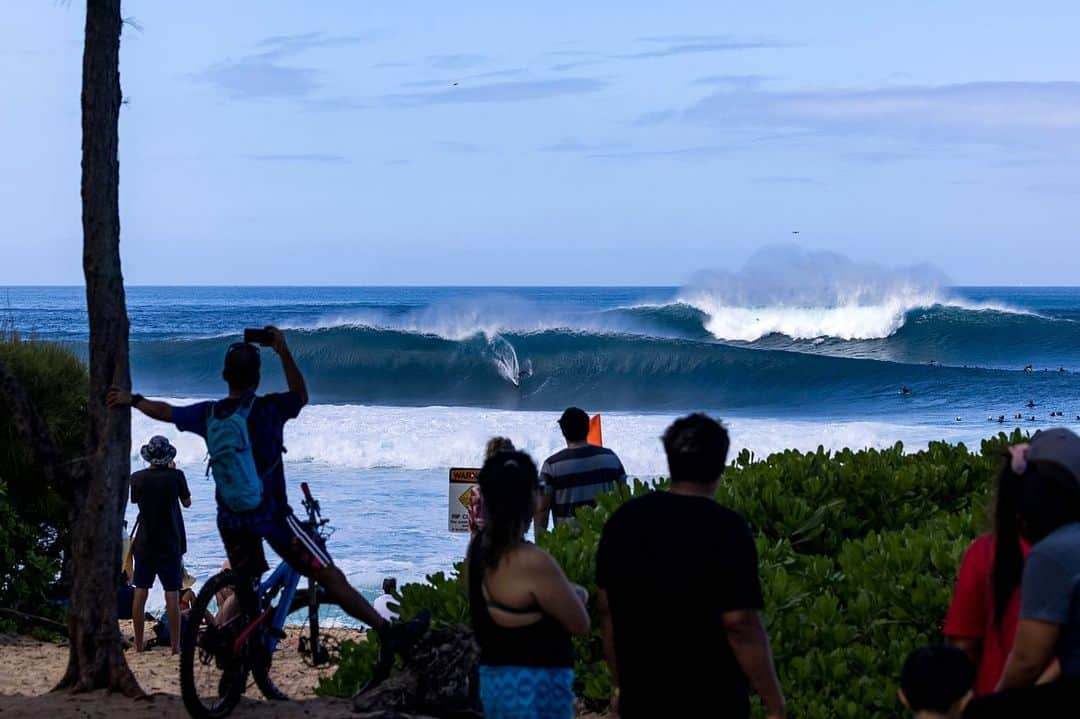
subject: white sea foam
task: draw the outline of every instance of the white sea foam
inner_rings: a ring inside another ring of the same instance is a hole
[[[797,247],[781,246],[768,248],[756,253],[739,272],[703,272],[680,293],[680,300],[707,314],[706,329],[717,339],[751,342],[771,334],[782,334],[794,339],[813,339],[828,337],[850,340],[878,339],[890,336],[902,327],[909,311],[941,305],[974,311],[1019,312],[1000,305],[971,303],[952,298],[944,291],[945,277],[928,265],[890,270],[870,263],[861,263],[833,253],[808,251]]]
[[[564,446],[555,421],[559,413],[446,407],[408,408],[345,405],[315,405],[306,408],[299,419],[286,425],[287,464],[308,463],[347,470],[394,468],[413,470],[437,469],[478,464],[486,440],[495,435],[505,435],[540,461]],[[823,444],[827,449],[885,447],[902,440],[909,448],[921,448],[930,440],[974,441],[989,433],[982,424],[957,425],[948,423],[924,425],[871,421],[831,421],[727,417],[734,448],[747,448],[759,456],[790,448],[809,450]],[[620,455],[629,473],[644,476],[662,475],[666,468],[659,437],[676,415],[611,413],[603,416],[605,442]],[[177,447],[185,464],[206,456],[203,440],[135,414],[133,427],[133,461],[139,444],[153,434],[165,434]]]

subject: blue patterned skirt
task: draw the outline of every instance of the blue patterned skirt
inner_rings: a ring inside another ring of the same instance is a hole
[[[573,719],[574,713],[573,670],[568,668],[550,668],[480,665],[479,670],[479,688],[485,719]]]

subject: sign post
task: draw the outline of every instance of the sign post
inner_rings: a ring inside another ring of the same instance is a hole
[[[469,532],[469,508],[473,493],[479,491],[478,480],[479,469],[467,468],[451,468],[449,471],[448,528],[450,532]]]

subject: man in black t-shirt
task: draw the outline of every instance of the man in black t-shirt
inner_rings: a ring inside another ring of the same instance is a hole
[[[749,689],[761,695],[769,719],[780,719],[785,716],[784,700],[774,669],[768,637],[759,615],[763,605],[754,540],[745,519],[713,501],[725,465],[730,442],[725,428],[701,413],[677,420],[663,436],[672,482],[670,492],[653,492],[629,501],[617,510],[605,526],[598,549],[596,573],[604,632],[604,649],[617,691],[615,701],[622,719],[645,717],[719,717],[741,719],[749,716]],[[672,586],[682,587],[676,602],[662,603],[662,593]]]
[[[179,592],[183,576],[183,556],[187,550],[185,529],[180,505],[191,507],[191,498],[184,473],[171,466],[177,451],[164,436],[154,436],[141,450],[141,457],[151,466],[133,474],[131,480],[131,501],[139,507],[138,526],[132,548],[134,563],[134,591],[132,612],[136,651],[143,651],[144,619],[146,599],[156,577],[160,580],[165,594],[167,615],[173,654],[177,653],[180,628]]]

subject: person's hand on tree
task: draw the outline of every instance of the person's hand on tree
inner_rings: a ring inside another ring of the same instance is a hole
[[[113,409],[111,408],[127,407],[131,406],[132,399],[132,395],[130,391],[114,386],[109,389],[106,396],[106,404],[108,408]]]

